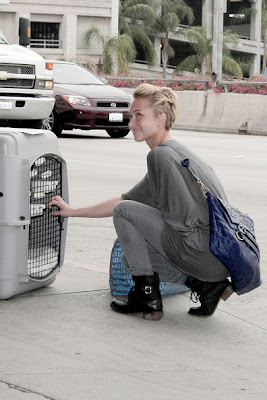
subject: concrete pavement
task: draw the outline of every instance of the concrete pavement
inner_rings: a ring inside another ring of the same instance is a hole
[[[220,399],[238,400],[243,399],[264,400],[267,394],[266,384],[267,360],[265,303],[259,302],[256,292],[247,295],[247,301],[240,303],[237,295],[233,295],[227,302],[221,302],[213,317],[202,319],[187,315],[190,305],[188,292],[164,299],[164,317],[160,322],[148,321],[139,316],[122,316],[109,309],[110,295],[107,271],[99,270],[94,265],[68,265],[67,261],[52,286],[18,296],[0,303],[1,334],[0,349],[0,400],[68,400],[72,399],[81,400],[139,400],[144,399],[165,400],[198,398],[207,400]]]

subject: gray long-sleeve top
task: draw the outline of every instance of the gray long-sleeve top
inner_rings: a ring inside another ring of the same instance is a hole
[[[160,210],[165,223],[165,227],[162,233],[162,243],[166,251],[174,261],[180,264],[196,263],[199,258],[199,252],[209,251],[206,240],[199,240],[199,232],[209,232],[209,217],[207,200],[199,184],[187,168],[182,166],[180,159],[168,148],[170,147],[178,153],[182,159],[189,159],[191,168],[210,191],[210,192],[226,200],[226,196],[221,183],[211,167],[185,146],[175,140],[171,140],[162,143],[149,152],[147,158],[147,173],[143,179],[130,190],[121,196],[126,200],[132,200],[149,205]]]

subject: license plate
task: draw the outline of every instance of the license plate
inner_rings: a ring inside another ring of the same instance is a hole
[[[122,122],[123,120],[123,114],[121,113],[109,113],[109,121],[116,122]]]
[[[5,110],[11,110],[12,108],[12,101],[0,101],[0,109]]]

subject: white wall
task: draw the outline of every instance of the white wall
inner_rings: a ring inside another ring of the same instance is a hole
[[[95,1],[73,0],[10,0],[9,4],[3,4],[0,8],[0,26],[11,43],[18,42],[18,19],[20,16],[29,17],[32,21],[47,22],[56,22],[60,23],[60,39],[63,44],[63,49],[33,49],[37,52],[52,58],[64,57],[73,59],[78,54],[92,55],[97,61],[101,51],[101,46],[95,43],[90,49],[87,49],[83,40],[85,31],[92,25],[96,25],[100,28],[102,32],[111,35],[118,35],[118,0]]]

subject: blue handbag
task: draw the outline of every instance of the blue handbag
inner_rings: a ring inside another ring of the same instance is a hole
[[[254,230],[254,225],[253,221],[250,217],[231,205],[227,202],[211,194],[208,188],[203,184],[195,173],[190,167],[190,163],[188,159],[183,160],[175,150],[168,148],[175,153],[181,162],[182,166],[188,169],[200,185],[207,199],[209,211],[210,235],[209,249],[219,261],[230,271],[232,286],[235,292],[240,295],[247,293],[260,286],[262,282],[260,275],[260,254],[259,247],[256,241]]]
[[[232,285],[235,292],[239,294],[244,294],[260,286],[262,282],[260,278],[260,255],[259,248],[257,244],[254,232],[254,223],[250,217],[231,205],[227,202],[207,192],[206,194],[209,208],[210,232],[210,251],[224,264],[231,274]]]

